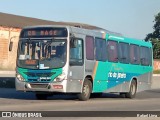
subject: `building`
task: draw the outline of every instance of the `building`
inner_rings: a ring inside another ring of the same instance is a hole
[[[77,23],[63,22],[58,22],[50,21],[39,19],[27,17],[14,15],[10,14],[2,13],[0,11],[0,70],[15,70],[16,63],[17,51],[18,40],[21,29],[25,26],[42,25],[64,25],[79,26],[83,28],[90,29],[99,30],[103,30],[102,28],[86,24]],[[155,60],[154,63],[154,70],[160,70],[160,60]],[[10,41],[13,41],[13,49],[10,53],[9,50],[9,45]],[[116,33],[117,34],[121,35],[122,34]],[[105,31],[109,31],[107,30],[105,30]],[[112,33],[115,34],[115,32]]]
[[[44,20],[33,18],[21,16],[14,15],[10,14],[2,13],[0,11],[0,70],[15,70],[16,63],[17,51],[18,40],[21,29],[25,26],[40,25],[65,25],[78,26],[89,29],[98,29],[96,30],[103,29],[98,27],[90,25],[77,23],[61,22],[57,22]],[[13,41],[13,49],[10,53],[9,50],[9,45],[10,41]]]

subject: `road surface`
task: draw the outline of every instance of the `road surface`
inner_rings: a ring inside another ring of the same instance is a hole
[[[154,79],[153,85],[151,90],[144,91],[137,94],[135,99],[129,99],[123,98],[117,94],[104,94],[100,97],[92,97],[90,100],[86,101],[79,101],[76,96],[72,95],[55,95],[51,97],[50,97],[46,100],[36,100],[34,93],[29,93],[19,92],[17,91],[13,88],[0,88],[0,111],[63,111],[61,112],[68,111],[119,111],[160,111],[160,97],[159,76],[155,76]],[[151,118],[145,117],[141,117],[146,120],[155,119],[154,117],[149,117]],[[61,120],[62,119],[68,119],[63,117],[62,118],[58,117],[57,119]],[[9,78],[5,77],[7,78],[3,78],[3,80],[6,79],[14,79],[13,77]],[[92,119],[87,117],[82,120],[87,120]],[[110,119],[114,120],[118,118],[112,118]],[[49,120],[52,118],[46,118],[45,119]],[[95,118],[91,118],[94,120],[98,120]],[[136,118],[136,120],[142,119],[140,118]],[[127,117],[122,119],[127,120]],[[74,118],[68,118],[71,119],[71,120],[76,118]],[[157,115],[160,116],[160,113]],[[78,119],[83,119],[81,118],[77,118]],[[100,118],[103,119],[107,119],[105,118]],[[1,78],[0,80],[2,80],[2,76]],[[119,118],[117,119],[121,119],[123,118]],[[135,118],[131,118],[131,120],[133,119]]]

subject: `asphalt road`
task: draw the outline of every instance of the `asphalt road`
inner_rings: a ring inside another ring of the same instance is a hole
[[[96,98],[92,98],[88,101],[79,101],[76,96],[72,95],[56,95],[52,97],[49,97],[48,100],[36,100],[34,93],[28,93],[18,92],[14,90],[16,89],[11,89],[1,88],[0,91],[0,111],[4,111],[2,110],[9,111],[15,111],[13,110],[21,111],[25,110],[26,111],[39,111],[37,110],[44,111],[94,111],[141,111],[145,110],[154,111],[160,111],[160,89],[154,89],[138,93],[135,99],[129,99],[123,98],[120,96],[116,94],[105,94],[100,97]]]
[[[0,88],[0,111],[160,111],[160,97],[159,76],[155,76],[154,79],[152,89],[138,93],[137,94],[135,99],[129,99],[123,98],[117,94],[104,94],[100,97],[92,97],[90,100],[86,101],[79,101],[76,96],[72,95],[55,95],[51,97],[50,97],[46,100],[36,100],[34,93],[26,93],[17,91],[13,88]],[[2,78],[1,76],[1,81],[5,79],[11,80],[9,79],[14,79],[13,77],[7,78]],[[64,119],[58,117],[59,120]],[[148,120],[148,117],[145,117],[146,120]],[[112,118],[113,120],[118,118]],[[47,120],[52,118],[46,118]],[[88,118],[85,118],[85,120],[88,120]],[[152,119],[156,119],[154,118],[149,118]],[[102,118],[100,119],[104,119],[106,118]],[[73,118],[68,118],[71,119]],[[93,120],[95,119],[94,117]]]

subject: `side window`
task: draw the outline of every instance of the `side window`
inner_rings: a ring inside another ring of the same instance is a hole
[[[133,64],[140,64],[140,47],[136,45],[132,44],[130,46],[130,63]]]
[[[141,64],[147,66],[149,65],[149,56],[150,58],[149,53],[149,48],[145,47],[140,47],[140,56]]]
[[[106,61],[107,59],[107,55],[106,42],[104,39],[99,38],[95,38],[95,56],[96,60],[101,61]]]
[[[83,63],[83,43],[82,39],[75,39],[75,41],[76,45],[74,47],[70,47],[70,65],[82,65]]]
[[[94,38],[90,36],[86,36],[86,59],[89,60],[94,60]]]
[[[120,42],[118,46],[119,57],[117,58],[119,58],[119,62],[124,63],[129,63],[129,44],[121,42]]]
[[[149,48],[149,65],[152,66],[152,48]]]
[[[108,57],[108,61],[114,62],[118,62],[118,57],[117,46],[117,42],[115,41],[110,41],[110,39],[107,43],[107,51]]]

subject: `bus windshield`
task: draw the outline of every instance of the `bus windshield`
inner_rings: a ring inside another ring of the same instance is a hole
[[[17,59],[17,64],[19,67],[31,69],[48,69],[59,68],[64,66],[66,62],[66,39],[53,39],[55,40],[49,39],[50,40],[46,39],[40,40],[36,39],[32,40],[30,39],[26,39],[28,40],[20,40],[19,43]]]

